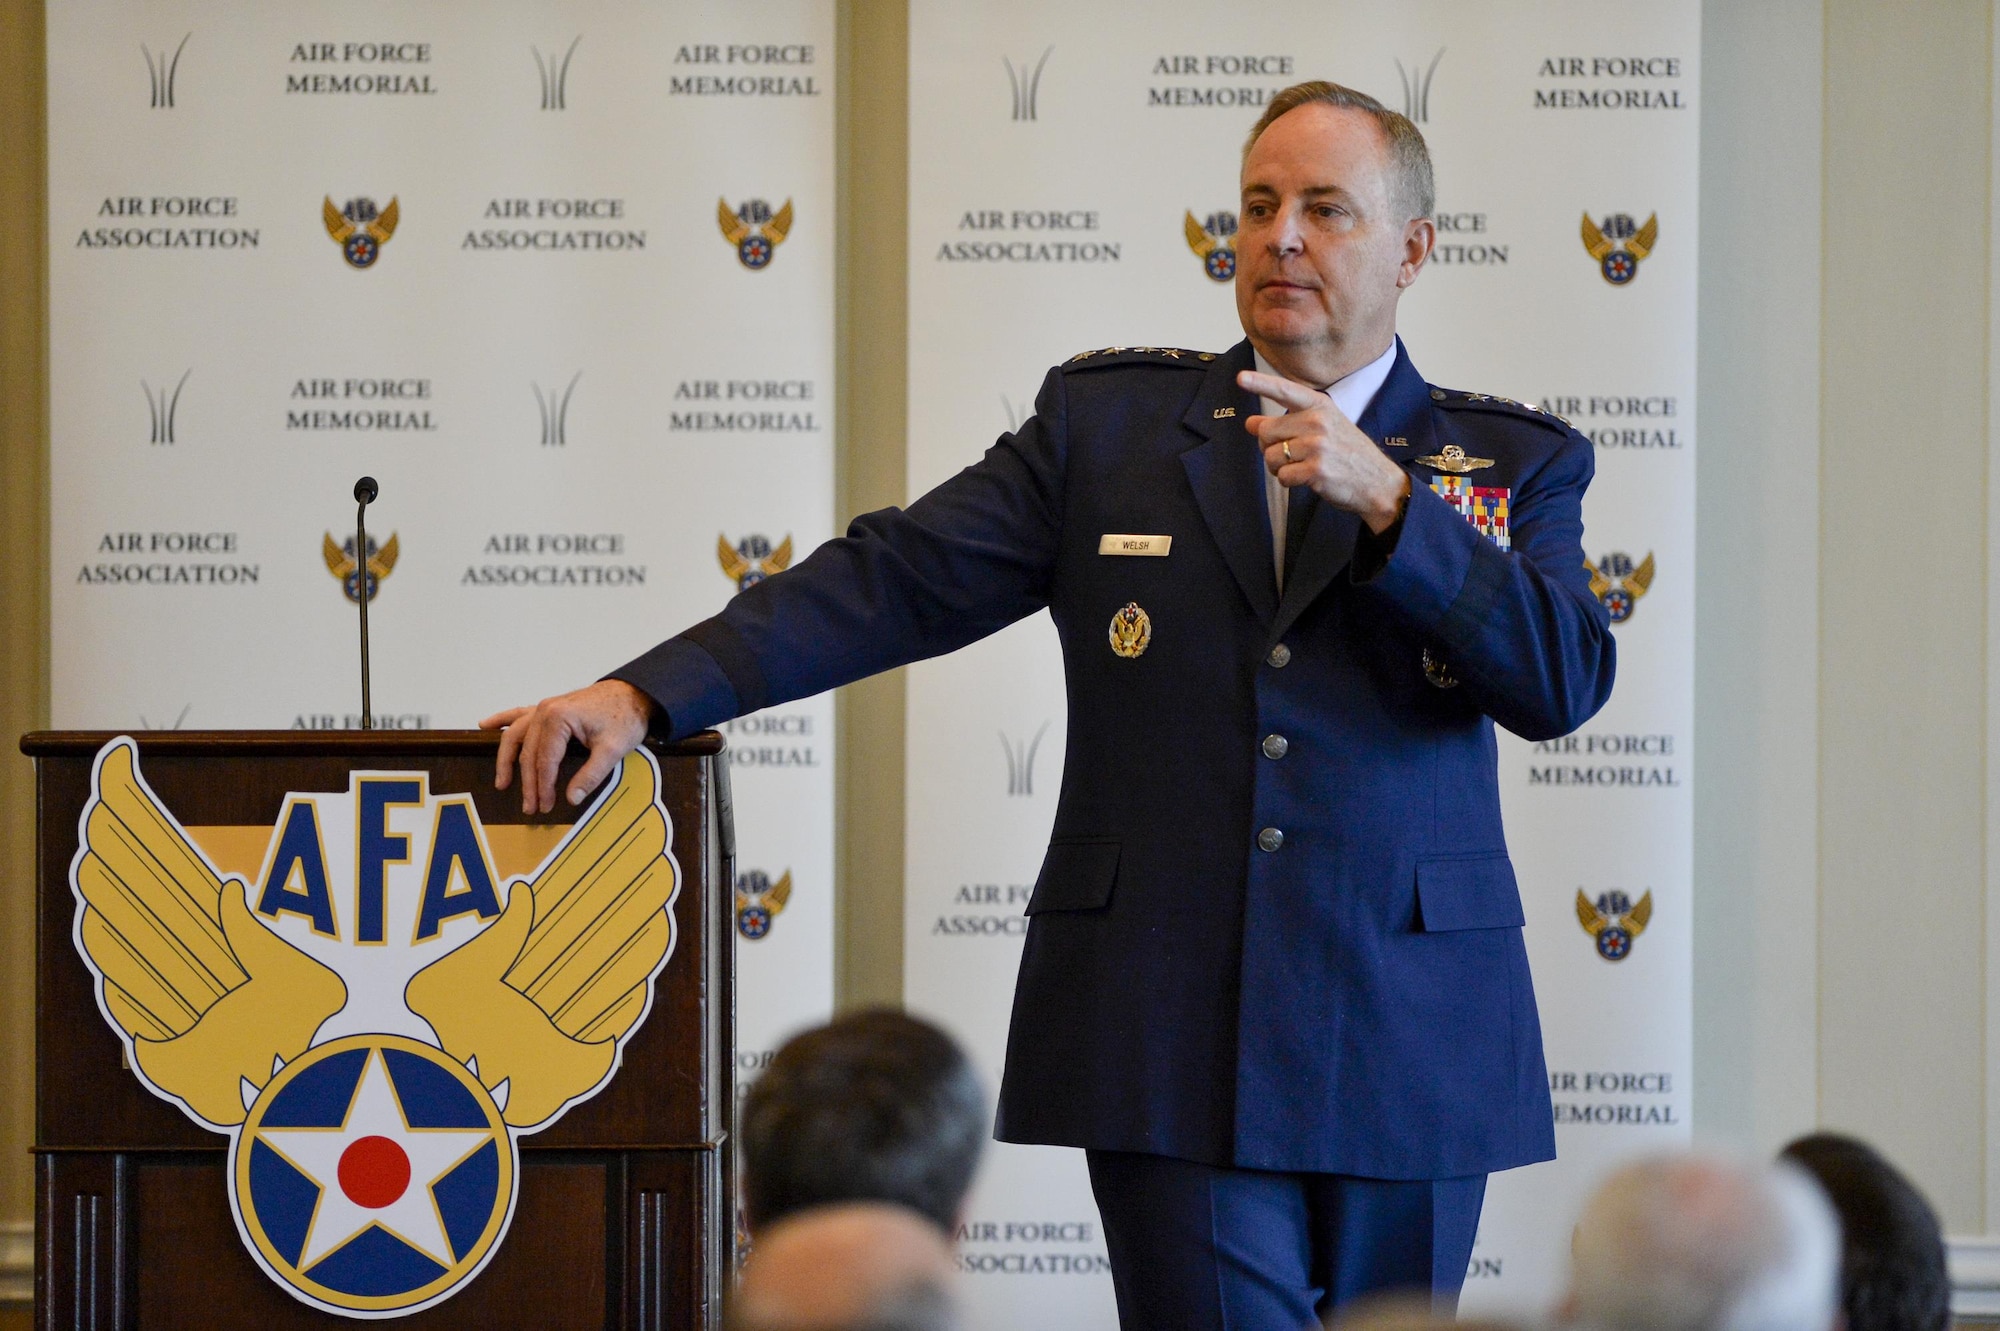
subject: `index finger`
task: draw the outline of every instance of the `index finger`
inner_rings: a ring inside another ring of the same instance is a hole
[[[1284,378],[1251,370],[1239,372],[1237,379],[1239,387],[1278,402],[1293,410],[1308,410],[1329,405],[1332,399],[1325,393]]]

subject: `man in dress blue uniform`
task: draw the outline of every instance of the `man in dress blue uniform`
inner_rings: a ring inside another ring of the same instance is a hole
[[[1048,374],[1030,421],[906,511],[883,510],[593,687],[500,714],[499,785],[520,777],[527,811],[553,807],[557,766],[572,739],[592,752],[565,794],[578,803],[648,730],[673,737],[967,644],[1046,607],[1061,635],[1070,705],[1064,779],[1051,843],[1031,900],[996,1130],[1002,1140],[1085,1148],[1125,1326],[1295,1330],[1357,1293],[1417,1285],[1456,1298],[1490,1172],[1552,1157],[1552,1117],[1516,886],[1501,828],[1494,723],[1534,740],[1571,733],[1602,705],[1613,683],[1614,644],[1583,567],[1580,504],[1594,467],[1590,443],[1558,420],[1521,404],[1426,384],[1395,336],[1396,307],[1435,243],[1429,156],[1416,128],[1362,93],[1314,82],[1278,95],[1253,131],[1243,164],[1237,302],[1248,340],[1225,354],[1131,347],[1081,354]]]

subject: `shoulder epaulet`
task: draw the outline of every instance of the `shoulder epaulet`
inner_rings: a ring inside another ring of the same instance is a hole
[[[1218,352],[1200,352],[1178,348],[1146,346],[1116,346],[1079,353],[1063,362],[1062,369],[1069,370],[1092,368],[1109,364],[1149,363],[1163,365],[1205,365],[1218,359]]]
[[[1431,387],[1430,396],[1437,406],[1455,409],[1485,410],[1529,420],[1554,428],[1567,429],[1575,428],[1566,418],[1533,404],[1521,402],[1501,396]]]

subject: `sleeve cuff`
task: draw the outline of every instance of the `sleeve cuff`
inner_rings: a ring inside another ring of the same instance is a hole
[[[1403,511],[1389,527],[1379,534],[1372,531],[1364,521],[1358,528],[1354,553],[1350,563],[1350,575],[1353,582],[1363,584],[1371,581],[1383,571],[1398,546],[1407,515],[1407,501]]]
[[[677,741],[740,714],[737,693],[715,656],[684,635],[668,640],[604,677],[625,682],[646,693],[657,707],[652,732],[669,741]]]
[[[1355,581],[1366,588],[1368,595],[1386,600],[1423,631],[1440,636],[1449,644],[1468,621],[1476,622],[1497,590],[1496,574],[1504,576],[1508,557],[1472,528],[1454,508],[1427,485],[1413,478],[1412,493],[1401,523],[1375,539],[1378,545],[1393,534],[1395,542],[1372,570],[1363,565],[1363,537],[1356,540]]]

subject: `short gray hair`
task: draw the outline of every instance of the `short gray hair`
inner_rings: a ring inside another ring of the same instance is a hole
[[[1824,1195],[1807,1174],[1790,1164],[1749,1165],[1713,1156],[1677,1155],[1646,1159],[1615,1172],[1591,1197],[1576,1231],[1569,1313],[1575,1320],[1601,1331],[1829,1331],[1838,1310],[1839,1225]]]
[[[1424,136],[1411,121],[1366,93],[1330,81],[1314,80],[1292,85],[1273,96],[1247,138],[1242,152],[1245,160],[1258,138],[1279,117],[1304,105],[1319,104],[1361,112],[1372,119],[1385,137],[1395,178],[1396,195],[1405,205],[1410,218],[1430,218],[1435,206],[1434,171]]]

